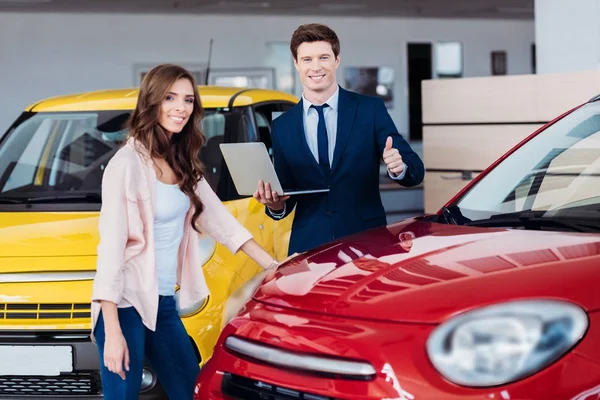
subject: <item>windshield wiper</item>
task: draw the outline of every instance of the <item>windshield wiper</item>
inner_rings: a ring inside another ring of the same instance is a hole
[[[536,212],[526,211],[524,212],[514,213],[494,215],[487,219],[483,219],[467,222],[464,225],[482,227],[522,227],[526,229],[537,230],[543,227],[554,227],[565,228],[577,232],[596,232],[600,231],[600,221],[591,221],[578,218],[560,217],[543,217],[544,212]]]
[[[101,203],[101,195],[98,193],[84,193],[82,194],[61,194],[49,196],[33,197],[28,198],[23,201],[28,204],[39,203],[54,203],[66,201],[77,201],[94,202]]]
[[[97,193],[81,193],[79,194],[59,194],[50,196],[30,197],[0,197],[0,204],[24,204],[29,206],[36,203],[54,203],[78,201],[90,203],[101,203],[101,194]]]
[[[448,224],[459,225],[459,224],[455,218],[454,217],[451,211],[448,207],[444,206],[441,208],[442,214],[442,215]]]
[[[26,199],[20,198],[0,197],[0,204],[22,204],[26,202]]]

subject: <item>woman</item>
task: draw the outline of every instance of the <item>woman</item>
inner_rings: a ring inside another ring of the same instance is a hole
[[[196,376],[199,372],[198,361],[178,313],[174,295],[176,283],[180,286],[179,305],[185,308],[202,301],[209,293],[199,261],[201,257],[196,234],[200,229],[235,253],[240,249],[270,273],[267,280],[275,273],[278,263],[252,239],[251,235],[226,209],[204,179],[198,155],[206,139],[199,129],[203,111],[194,80],[190,73],[175,64],[158,65],[148,73],[141,84],[136,108],[129,121],[129,137],[125,146],[116,153],[105,169],[102,186],[102,206],[99,223],[100,242],[98,248],[97,273],[94,282],[92,301],[92,331],[100,353],[102,386],[105,399],[138,399],[144,359],[148,360],[170,399],[191,399]]]

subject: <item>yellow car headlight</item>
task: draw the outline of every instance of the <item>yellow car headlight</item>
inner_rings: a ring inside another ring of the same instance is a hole
[[[197,302],[190,306],[185,308],[178,308],[178,312],[180,317],[188,317],[196,314],[202,311],[207,305],[209,301],[209,295],[207,297],[198,302]],[[175,294],[175,299],[178,305],[179,303],[179,290]]]
[[[200,263],[203,266],[212,258],[216,250],[217,242],[210,236],[206,234],[201,234],[198,239],[198,243],[200,251],[201,256]]]

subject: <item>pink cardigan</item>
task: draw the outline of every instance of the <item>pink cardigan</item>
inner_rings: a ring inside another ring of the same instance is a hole
[[[112,301],[121,307],[134,306],[148,329],[155,330],[158,308],[158,282],[155,265],[154,233],[153,226],[154,222],[156,174],[147,150],[139,143],[130,138],[126,145],[117,152],[109,162],[104,172],[102,183],[102,205],[99,221],[100,240],[97,251],[97,270],[93,285],[92,304],[92,334],[101,309],[100,300]],[[232,215],[222,203],[205,180],[201,179],[195,188],[205,208],[196,223],[200,230],[228,248],[234,254],[253,236]],[[178,277],[180,308],[187,308],[203,300],[209,293],[200,261],[201,257],[197,233],[191,228],[192,206],[185,219],[183,236],[179,250]]]

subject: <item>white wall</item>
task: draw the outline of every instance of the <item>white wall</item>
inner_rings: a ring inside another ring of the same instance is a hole
[[[401,133],[407,132],[406,42],[459,41],[463,43],[465,77],[490,75],[490,50],[504,50],[508,51],[508,74],[530,74],[530,47],[534,39],[534,21],[334,18],[185,15],[32,14],[28,13],[0,13],[0,131],[4,131],[24,107],[45,97],[99,89],[133,86],[133,65],[141,63],[203,63],[207,60],[209,37],[214,38],[212,64],[213,68],[250,67],[263,66],[266,54],[265,41],[288,41],[294,29],[302,23],[319,22],[328,24],[340,35],[342,64],[338,73],[338,82],[343,84],[343,66],[390,66],[395,68],[395,106],[390,112]]]
[[[583,71],[600,69],[600,0],[535,0],[535,28],[537,69],[539,73],[551,73]]]

